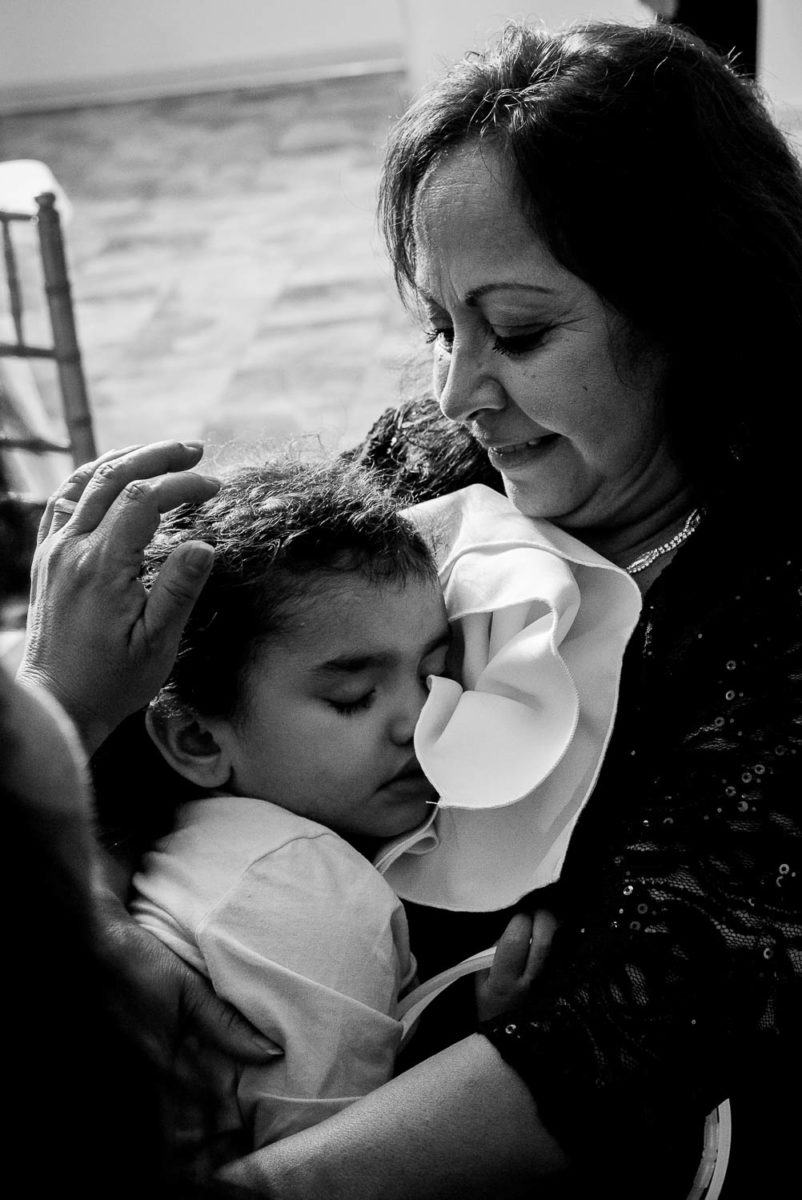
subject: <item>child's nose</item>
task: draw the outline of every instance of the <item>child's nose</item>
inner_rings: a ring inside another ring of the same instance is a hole
[[[428,690],[425,680],[419,679],[405,686],[396,696],[396,703],[390,720],[390,736],[394,743],[402,746],[412,742],[415,727],[428,694]]]

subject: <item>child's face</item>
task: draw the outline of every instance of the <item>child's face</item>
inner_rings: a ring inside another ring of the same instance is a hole
[[[436,793],[417,765],[412,742],[414,728],[427,695],[426,676],[444,672],[449,630],[442,594],[435,582],[412,579],[404,585],[374,585],[351,573],[335,589],[315,590],[292,619],[291,630],[260,648],[250,671],[242,718],[214,723],[213,734],[232,762],[232,792],[262,798],[348,835],[389,838],[413,828],[423,820]]]

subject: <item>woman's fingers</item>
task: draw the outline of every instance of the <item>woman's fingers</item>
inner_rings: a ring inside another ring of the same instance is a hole
[[[208,981],[184,967],[181,1000],[184,1026],[190,1028],[195,1037],[230,1057],[258,1064],[283,1055],[281,1047],[250,1024],[241,1013],[216,995]]]
[[[164,442],[146,446],[101,463],[93,473],[84,490],[73,518],[79,532],[88,532],[99,526],[116,501],[126,493],[129,500],[147,496],[157,484],[161,502],[158,511],[162,512],[186,499],[194,501],[196,496],[182,494],[189,471],[200,459],[203,449],[201,444],[186,444],[175,442]],[[169,477],[173,474],[181,474],[183,482],[171,489],[168,482],[159,477]]]
[[[73,472],[49,499],[39,530],[39,542],[71,520],[76,523],[76,531],[84,533],[97,527],[126,487],[139,480],[146,480],[174,472],[185,472],[199,461],[203,451],[202,443],[166,441],[148,445],[110,451]]]
[[[54,500],[51,496],[51,501],[47,502],[49,506],[48,515],[48,524],[40,523],[38,534],[38,543],[50,534],[59,531],[71,517],[77,506],[77,501],[61,497]]]
[[[151,933],[134,920],[114,893],[100,884],[95,890],[95,908],[106,952],[144,1018],[143,1024],[150,1030],[165,1067],[170,1066],[183,1039],[188,1035],[193,1035],[234,1057],[251,1062],[264,1061],[281,1053],[279,1047],[256,1029],[236,1010],[216,996],[210,983]]]
[[[111,449],[98,458],[80,466],[65,479],[48,499],[38,531],[37,546],[51,533],[56,532],[65,524],[77,507],[77,503],[94,473],[102,464],[129,454],[140,447],[134,445],[121,449]]]
[[[184,472],[198,462],[203,453],[203,445],[199,443],[165,442],[155,442],[104,462],[93,472],[79,503],[77,513],[83,529],[96,529],[120,493],[136,482],[154,479],[158,476],[176,472]]]
[[[208,578],[214,559],[214,549],[204,542],[191,541],[177,548],[166,560],[150,589],[140,621],[132,632],[132,642],[142,637],[144,644],[143,659],[146,653],[152,657],[158,654],[170,665],[177,652],[181,634],[194,604]]]
[[[138,571],[145,547],[157,530],[161,515],[183,503],[197,504],[209,499],[219,490],[219,480],[186,470],[151,478],[138,478],[125,484],[98,525],[93,524],[98,513],[92,497],[83,499],[70,520],[68,535],[77,538],[87,534],[86,543],[98,547],[98,560],[107,569],[113,569],[115,564],[136,562]]]

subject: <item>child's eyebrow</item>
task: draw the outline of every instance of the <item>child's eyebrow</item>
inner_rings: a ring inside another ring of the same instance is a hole
[[[314,675],[327,675],[339,673],[356,673],[377,666],[385,665],[391,656],[387,653],[367,655],[342,655],[318,665],[312,670]]]
[[[313,668],[313,675],[325,676],[340,673],[357,673],[375,667],[386,666],[395,656],[391,651],[370,654],[344,654],[326,661]],[[451,638],[450,631],[446,630],[424,646],[420,657],[426,657],[438,649],[449,645]]]

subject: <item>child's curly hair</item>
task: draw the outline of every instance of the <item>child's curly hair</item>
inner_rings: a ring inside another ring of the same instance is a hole
[[[370,471],[343,461],[304,462],[287,458],[241,469],[225,479],[217,496],[199,505],[185,505],[166,515],[144,558],[143,580],[149,584],[175,546],[190,540],[201,540],[215,547],[214,567],[185,628],[174,669],[154,704],[157,713],[189,708],[203,715],[236,716],[254,646],[290,627],[303,598],[318,594],[343,574],[355,573],[376,584],[403,582],[410,577],[437,579],[430,549]]]

